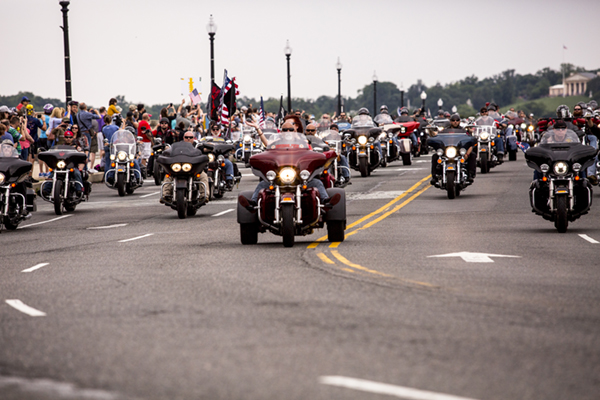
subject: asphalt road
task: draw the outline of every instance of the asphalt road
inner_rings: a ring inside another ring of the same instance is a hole
[[[38,199],[38,211],[16,231],[0,233],[0,399],[385,399],[596,399],[600,398],[600,242],[599,206],[558,234],[552,224],[531,212],[527,193],[532,174],[520,154],[518,162],[507,162],[482,176],[457,199],[448,200],[444,191],[428,186],[429,157],[415,159],[412,167],[396,162],[365,179],[356,174],[348,188],[348,237],[340,244],[316,241],[327,233],[323,230],[297,240],[293,248],[283,248],[280,237],[262,233],[256,246],[241,246],[234,208],[238,191],[254,189],[258,178],[244,175],[240,188],[200,209],[195,217],[180,221],[173,210],[158,203],[158,188],[150,181],[125,199],[101,184],[95,184],[89,203],[80,204],[75,212],[57,220],[49,204]]]

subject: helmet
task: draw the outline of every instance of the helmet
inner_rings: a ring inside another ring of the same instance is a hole
[[[380,113],[388,113],[388,107],[386,105],[382,105],[380,108]]]
[[[556,110],[557,117],[561,119],[569,118],[570,116],[569,107],[565,105],[559,105]]]
[[[54,107],[52,104],[48,103],[49,104],[44,105],[43,109],[45,114],[49,115],[53,111]]]
[[[407,114],[408,116],[409,112],[409,111],[407,107],[402,107],[400,110],[400,114]]]
[[[125,127],[125,131],[126,130],[135,135],[136,133],[137,135],[137,133],[134,127],[130,126],[126,126],[128,127]]]
[[[32,115],[34,111],[34,108],[32,104],[28,104],[25,108],[26,108],[26,111],[27,115]]]
[[[370,113],[368,109],[364,107],[363,107],[358,110],[358,115],[370,115]]]
[[[595,100],[591,100],[588,104],[588,106],[594,110],[597,108],[598,108],[598,104]]]
[[[451,120],[449,121],[460,121],[460,115],[457,113],[455,113],[451,115],[449,119]]]
[[[451,115],[447,110],[445,113],[444,111],[444,115],[446,118],[450,118],[451,116]]]

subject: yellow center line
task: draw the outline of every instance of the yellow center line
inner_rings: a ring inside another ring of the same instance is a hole
[[[408,195],[417,188],[425,181],[430,179],[432,175],[428,175],[428,176],[422,179],[406,191],[391,201],[386,204],[375,211],[365,216],[354,222],[346,227],[347,230],[380,213],[385,211],[391,206],[399,201]],[[310,249],[315,248],[322,242],[328,239],[326,235],[317,239],[306,248]],[[346,238],[348,235],[346,233]]]
[[[334,257],[343,263],[353,268],[363,271],[382,276],[389,277],[394,277],[391,275],[385,274],[381,272],[369,269],[360,265],[353,263],[344,257],[336,250],[332,250],[331,252]]]
[[[324,263],[329,264],[335,264],[335,262],[329,259],[324,253],[320,252],[316,254]]]

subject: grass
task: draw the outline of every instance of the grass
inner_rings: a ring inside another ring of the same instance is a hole
[[[571,96],[567,97],[548,97],[529,101],[525,100],[518,100],[517,102],[501,108],[502,113],[508,111],[511,107],[517,110],[523,109],[527,113],[533,113],[537,116],[546,116],[555,115],[556,109],[559,105],[566,104],[572,112],[572,110],[574,105],[579,102],[589,102],[591,99],[587,96]],[[594,99],[599,102],[595,95]]]

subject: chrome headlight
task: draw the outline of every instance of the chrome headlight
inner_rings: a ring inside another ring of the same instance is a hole
[[[442,149],[438,149],[437,152],[437,154],[439,157],[443,156],[444,152]]]
[[[217,158],[217,161],[221,163],[225,160],[224,156],[223,155],[219,155]]]
[[[213,153],[209,153],[208,156],[209,162],[214,162],[215,158],[214,154]]]
[[[276,177],[276,173],[272,170],[267,172],[266,177],[268,180],[272,182]]]
[[[560,162],[555,163],[553,168],[555,173],[558,175],[565,175],[568,171],[568,164],[565,162],[560,161]]]
[[[115,160],[115,155],[113,154],[110,155],[110,160],[113,161]]]
[[[514,125],[513,124],[509,124],[508,127],[508,128],[513,129],[514,129]]]
[[[534,130],[534,126],[532,125],[528,125],[530,126],[526,129],[531,132],[532,131]]]
[[[302,180],[307,181],[310,176],[310,172],[306,170],[304,170],[300,172],[300,176]]]
[[[393,137],[393,133],[391,132],[389,132],[388,135],[389,138],[392,138]]]
[[[178,173],[177,172],[181,171],[182,167],[181,164],[177,163],[173,163],[175,164],[171,164],[171,168],[174,172]]]
[[[486,132],[482,132],[479,137],[480,137],[481,140],[488,140],[489,138],[489,134]]]
[[[542,164],[540,167],[540,168],[543,173],[547,173],[548,172],[550,168],[548,164]]]
[[[462,156],[466,155],[467,151],[466,149],[462,148],[459,150],[459,154]]]
[[[574,163],[572,167],[573,171],[577,173],[581,170],[582,165],[578,163]]]
[[[125,161],[127,158],[127,153],[124,152],[124,151],[120,151],[117,153],[117,157],[119,161]]]
[[[279,177],[283,183],[290,184],[293,182],[296,177],[296,172],[293,168],[287,167],[282,169],[279,173]]]
[[[362,145],[365,145],[367,142],[367,137],[365,136],[359,136],[358,139],[358,143]]]
[[[520,126],[522,130],[523,130],[527,129],[527,125],[526,123],[522,123]]]
[[[445,153],[448,158],[455,158],[457,154],[457,151],[455,147],[449,147],[447,148]]]
[[[0,173],[0,184],[3,184],[5,180],[5,175],[2,173]]]
[[[249,143],[253,140],[252,139],[251,135],[247,134],[245,134],[243,139],[244,143]]]
[[[368,141],[372,143],[373,141],[374,143],[374,138],[373,137],[369,137]]]
[[[188,172],[192,169],[192,165],[189,163],[184,163],[181,168],[184,172]]]
[[[65,161],[61,160],[59,162],[58,160],[56,167],[59,169],[63,169],[67,166],[66,165]]]

